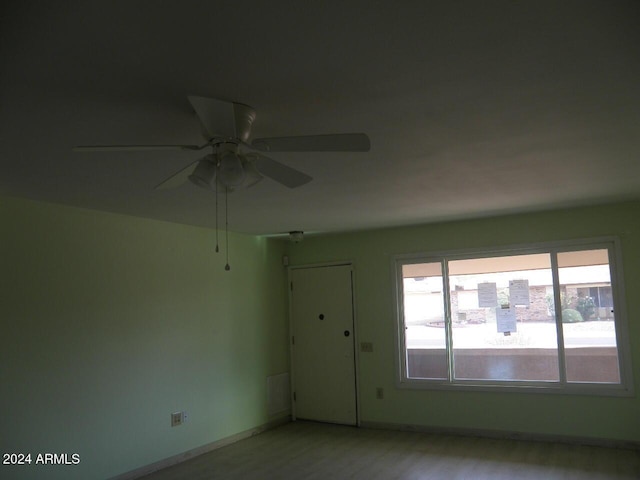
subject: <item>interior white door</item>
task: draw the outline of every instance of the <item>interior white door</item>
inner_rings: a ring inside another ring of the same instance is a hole
[[[351,425],[356,425],[357,418],[353,293],[351,265],[340,265],[291,269],[292,355],[294,402],[295,418]]]

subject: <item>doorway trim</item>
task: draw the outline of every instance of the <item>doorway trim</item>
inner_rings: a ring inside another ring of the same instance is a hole
[[[292,270],[340,266],[349,266],[351,270],[352,288],[351,287],[352,301],[353,335],[355,388],[356,418],[356,427],[361,427],[360,389],[359,378],[359,340],[357,324],[356,277],[356,269],[353,261],[349,260],[337,261],[295,265],[291,265],[287,267],[287,282],[289,322],[288,337],[290,368],[291,413],[292,420],[296,421],[296,403],[293,397],[295,391],[294,356],[292,340],[293,322],[292,289],[291,290],[292,276]]]

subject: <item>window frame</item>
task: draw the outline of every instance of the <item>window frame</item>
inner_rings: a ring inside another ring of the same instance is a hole
[[[630,349],[620,241],[618,237],[609,237],[587,238],[562,241],[445,251],[425,252],[392,255],[391,261],[392,265],[396,334],[396,383],[398,388],[438,390],[501,391],[616,396],[632,396],[634,392],[630,355]],[[559,381],[470,380],[454,378],[452,368],[453,346],[448,261],[457,260],[531,254],[542,253],[550,254],[555,306],[559,372]],[[567,382],[565,361],[563,329],[557,257],[559,253],[607,248],[611,283],[620,383]],[[437,379],[411,378],[407,376],[407,355],[404,318],[403,265],[418,263],[440,263],[443,280],[443,295],[445,322],[445,333],[448,379]]]

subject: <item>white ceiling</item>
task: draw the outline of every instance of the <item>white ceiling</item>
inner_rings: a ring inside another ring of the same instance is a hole
[[[188,183],[174,191],[154,191],[153,186],[198,157],[197,153],[159,152],[72,154],[71,146],[83,144],[145,144],[202,143],[197,120],[185,96],[193,94],[250,104],[258,111],[253,137],[356,132],[367,132],[373,145],[369,153],[271,154],[274,158],[314,177],[314,181],[293,191],[269,180],[229,196],[230,230],[267,235],[291,230],[338,231],[422,223],[495,214],[591,204],[640,197],[640,2],[608,1],[337,1],[167,1],[37,2],[23,0],[3,3],[0,29],[1,161],[0,193],[194,225],[214,226],[214,196]]]

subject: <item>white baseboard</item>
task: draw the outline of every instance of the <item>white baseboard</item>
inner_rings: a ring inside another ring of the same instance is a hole
[[[134,480],[157,471],[183,462],[225,446],[253,436],[268,430],[290,422],[292,416],[286,415],[259,426],[190,450],[124,473],[110,478],[109,480]]]
[[[407,431],[413,431],[425,433],[440,434],[513,440],[537,441],[546,442],[564,443],[578,445],[583,445],[640,450],[640,442],[611,439],[605,439],[590,437],[530,433],[524,432],[478,429],[435,427],[405,424],[399,424],[379,422],[368,422],[362,421],[360,427],[365,428]]]

